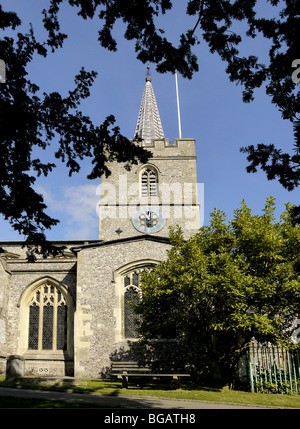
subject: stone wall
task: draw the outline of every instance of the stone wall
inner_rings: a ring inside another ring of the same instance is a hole
[[[77,302],[75,318],[75,377],[99,377],[110,367],[112,358],[116,352],[128,348],[128,342],[122,334],[122,286],[121,277],[127,271],[144,265],[155,264],[167,257],[167,250],[171,248],[167,240],[160,240],[153,237],[141,238],[101,244],[95,247],[89,246],[78,249],[77,282]]]
[[[6,357],[13,355],[19,355],[25,358],[25,375],[38,376],[55,376],[74,375],[78,377],[99,377],[104,374],[110,366],[112,358],[124,350],[134,349],[135,340],[129,341],[123,337],[123,291],[122,277],[125,273],[137,268],[156,264],[167,257],[167,251],[170,247],[169,239],[149,236],[135,237],[108,242],[95,242],[90,244],[74,243],[74,252],[66,257],[41,259],[33,263],[28,263],[20,245],[9,246],[7,253],[16,255],[0,266],[2,306],[0,324],[0,358],[0,372],[5,373]],[[38,284],[42,284],[44,280],[60,283],[72,298],[74,308],[68,331],[70,347],[67,352],[59,351],[40,351],[28,350],[28,301],[31,289]]]
[[[71,342],[72,349],[67,357],[60,353],[59,356],[44,351],[42,355],[35,352],[33,357],[28,355],[28,306],[22,305],[22,300],[28,290],[33,287],[37,282],[52,279],[59,283],[63,284],[68,292],[73,298],[73,305],[75,308],[76,292],[76,255],[67,248],[64,256],[55,258],[39,259],[34,263],[28,263],[26,256],[26,251],[20,242],[12,243],[1,242],[0,246],[3,250],[0,266],[0,352],[2,359],[0,371],[5,365],[5,358],[11,355],[20,355],[25,357],[25,375],[40,375],[43,371],[50,376],[60,375],[64,375],[67,360],[71,360],[73,367],[73,337]],[[64,242],[65,245],[69,244],[69,247],[82,243],[77,241],[69,243]],[[74,335],[72,326],[72,337]],[[66,366],[70,367],[69,362]]]
[[[8,283],[10,275],[7,268],[7,264],[5,260],[0,256],[0,356],[3,352],[3,349],[6,342],[7,336],[7,315],[8,293]]]
[[[0,375],[5,375],[6,373],[6,357],[4,356],[0,356]]]

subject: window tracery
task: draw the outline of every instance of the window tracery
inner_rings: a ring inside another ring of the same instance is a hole
[[[126,274],[123,278],[124,296],[124,334],[125,338],[137,338],[137,329],[138,315],[134,311],[134,306],[138,303],[141,298],[140,278],[142,273],[146,271],[144,267],[143,269],[135,270],[131,272]]]
[[[158,196],[158,174],[156,170],[152,167],[146,167],[141,173],[141,196],[144,197],[153,197]]]
[[[67,347],[67,306],[65,298],[63,294],[56,286],[46,283],[37,288],[32,295],[29,304],[29,320],[28,343],[28,350],[65,350]]]

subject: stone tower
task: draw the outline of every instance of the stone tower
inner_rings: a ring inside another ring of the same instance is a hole
[[[102,178],[100,206],[100,212],[99,239],[106,241],[146,234],[169,237],[169,227],[179,225],[187,238],[195,233],[200,227],[200,214],[197,191],[195,140],[190,138],[175,139],[172,143],[165,138],[150,76],[147,75],[135,132],[135,138],[143,139],[139,143],[153,154],[146,165],[133,166],[130,172],[126,171],[123,164],[115,162],[111,163],[109,167],[112,173],[108,178]]]

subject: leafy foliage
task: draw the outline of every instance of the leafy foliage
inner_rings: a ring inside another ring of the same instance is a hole
[[[78,8],[78,14],[85,19],[97,16],[102,26],[99,31],[99,41],[102,46],[113,51],[117,50],[117,42],[112,34],[116,21],[120,19],[126,24],[125,39],[137,41],[135,47],[138,59],[144,63],[151,62],[157,65],[157,71],[163,73],[177,71],[189,79],[199,70],[196,47],[199,43],[206,42],[212,53],[217,53],[226,64],[226,71],[231,81],[243,86],[243,102],[251,102],[254,98],[254,91],[263,86],[272,103],[280,110],[283,119],[291,121],[295,129],[295,154],[284,153],[273,145],[259,144],[240,149],[246,154],[249,162],[247,172],[256,172],[258,167],[265,171],[269,180],[277,179],[287,190],[294,190],[299,184],[299,125],[300,97],[297,85],[292,78],[292,62],[299,57],[298,42],[299,38],[300,20],[299,14],[300,0],[268,0],[264,6],[269,8],[271,17],[262,17],[256,0],[186,0],[186,14],[195,18],[195,25],[180,35],[177,47],[166,38],[165,30],[157,27],[155,20],[158,16],[166,14],[174,6],[170,0],[159,0],[135,1],[113,0],[109,2],[105,0],[51,0],[50,14],[51,18],[50,22],[57,22],[57,14],[60,4],[64,1]],[[261,59],[256,55],[243,56],[240,52],[240,46],[247,37],[251,39],[262,38],[270,43],[268,55]]]
[[[255,148],[253,144],[245,148],[241,148],[241,151],[248,154],[247,159],[250,163],[246,170],[253,173],[257,171],[258,165],[267,175],[268,180],[272,180],[277,179],[282,186],[289,191],[291,191],[298,187],[300,182],[300,122],[298,121],[294,123],[294,134],[295,138],[294,149],[294,154],[282,153],[282,149],[277,149],[273,144],[267,145],[263,144],[259,144]]]
[[[47,23],[56,22],[55,26],[51,25],[52,35],[59,31],[59,25],[57,15],[60,5],[65,1],[78,9],[78,14],[85,19],[97,17],[102,25],[99,31],[99,41],[102,46],[114,52],[117,48],[117,40],[111,35],[116,21],[122,19],[126,26],[124,37],[128,40],[136,40],[137,58],[144,63],[149,62],[157,64],[157,72],[180,72],[184,77],[191,78],[198,69],[197,56],[191,49],[204,40],[208,45],[212,53],[216,52],[227,64],[227,72],[231,81],[244,85],[243,99],[247,102],[253,99],[254,90],[267,81],[266,93],[272,97],[272,101],[282,112],[284,118],[294,119],[299,111],[299,95],[294,94],[295,85],[291,78],[291,63],[298,55],[297,39],[299,24],[299,0],[271,0],[267,2],[274,11],[274,18],[261,18],[256,7],[256,0],[220,0],[216,1],[204,0],[186,0],[186,14],[195,17],[195,26],[181,34],[178,47],[176,47],[166,38],[164,29],[157,28],[155,18],[168,12],[173,6],[171,0],[148,0],[141,2],[137,0],[129,2],[122,0],[84,0],[52,0],[48,11],[44,11]],[[253,38],[261,36],[271,41],[269,53],[269,65],[263,64],[254,54],[247,57],[239,56],[238,46],[245,36],[236,30],[235,23],[245,23],[246,36]],[[278,6],[283,7],[279,12]]]
[[[290,204],[278,223],[274,221],[274,200],[269,198],[261,216],[254,216],[244,202],[235,212],[234,219],[227,224],[224,213],[216,209],[212,214],[210,225],[202,227],[198,233],[188,241],[184,241],[180,230],[172,231],[171,236],[172,247],[166,260],[145,275],[142,280],[142,300],[137,307],[138,313],[142,315],[139,330],[143,340],[148,341],[154,338],[163,339],[176,339],[180,347],[185,350],[186,358],[203,382],[206,378],[217,377],[224,382],[232,382],[239,359],[243,354],[248,343],[253,339],[263,343],[267,342],[289,346],[293,320],[297,317],[300,306],[300,260],[299,256],[300,234],[300,226],[293,226]]]
[[[6,84],[1,84],[0,102],[1,152],[0,194],[1,212],[16,230],[28,237],[28,242],[34,245],[40,243],[41,248],[36,250],[46,255],[47,242],[43,231],[56,225],[58,221],[44,214],[46,207],[42,197],[32,189],[37,175],[46,175],[53,171],[55,164],[51,162],[44,163],[33,155],[34,148],[46,150],[55,137],[59,136],[59,148],[56,153],[56,157],[66,163],[70,174],[79,171],[81,161],[86,157],[92,158],[94,167],[88,177],[96,178],[109,173],[105,161],[114,159],[118,161],[128,162],[128,168],[133,163],[146,161],[150,154],[121,135],[113,116],[107,117],[101,125],[95,125],[78,110],[81,101],[87,97],[96,74],[82,69],[75,78],[75,87],[66,98],[56,93],[40,95],[38,86],[29,80],[26,69],[36,54],[46,56],[62,46],[67,36],[60,31],[59,12],[62,3],[68,3],[84,19],[99,19],[99,44],[114,52],[117,48],[117,41],[113,36],[113,30],[117,20],[122,20],[126,27],[124,38],[135,41],[136,57],[144,63],[149,62],[157,64],[157,70],[162,73],[179,71],[185,78],[191,78],[199,68],[195,50],[197,45],[205,41],[212,53],[217,53],[226,64],[226,71],[231,81],[244,86],[243,101],[248,102],[254,99],[254,90],[264,85],[267,93],[276,107],[282,112],[282,117],[297,124],[300,100],[291,76],[291,63],[298,57],[299,23],[299,0],[268,0],[268,5],[274,9],[274,18],[261,18],[257,12],[255,0],[186,0],[186,13],[195,19],[195,25],[180,35],[178,47],[173,45],[165,35],[165,29],[157,27],[156,20],[174,7],[170,0],[109,0],[49,0],[48,7],[42,11],[44,27],[47,31],[47,40],[43,42],[36,41],[32,27],[27,34],[18,33],[15,38],[4,37],[0,42],[0,53],[6,64],[9,77]],[[250,162],[249,171],[255,171],[258,166],[266,171],[269,179],[277,178],[288,189],[294,189],[299,183],[299,130],[295,127],[296,145],[295,155],[283,154],[272,145],[244,148]],[[238,47],[245,37],[255,38],[260,36],[270,41],[269,64],[261,61],[256,55],[241,56]],[[0,4],[0,29],[16,29],[21,21],[14,12],[4,11]],[[236,29],[239,23],[246,24],[246,36]],[[295,211],[295,222],[299,217]]]
[[[45,213],[46,206],[41,195],[34,190],[35,179],[41,175],[47,176],[55,167],[54,162],[43,162],[33,154],[36,148],[46,150],[54,140],[58,138],[58,148],[54,156],[66,164],[70,175],[80,170],[80,161],[87,157],[92,158],[93,169],[87,177],[92,179],[111,174],[106,161],[125,162],[127,167],[139,161],[146,162],[150,155],[146,150],[122,136],[113,116],[108,116],[101,125],[94,125],[89,117],[83,115],[78,109],[80,102],[89,96],[92,83],[96,76],[95,72],[88,72],[83,69],[75,76],[75,88],[65,97],[56,92],[40,95],[40,88],[29,80],[26,68],[36,54],[46,57],[50,46],[53,51],[63,43],[64,35],[52,34],[57,27],[54,20],[51,25],[47,20],[47,27],[50,33],[49,44],[36,41],[32,27],[27,34],[18,33],[15,38],[4,37],[0,42],[1,57],[5,59],[9,78],[6,83],[1,85],[0,100],[0,142],[1,148],[0,171],[0,210],[5,219],[9,221],[14,229],[27,237],[26,242],[29,260],[35,260],[35,254],[49,255],[59,253],[62,249],[47,242],[44,230],[56,225],[59,221],[52,218]],[[21,22],[13,12],[5,13],[0,5],[0,21],[2,29],[9,27],[16,28]]]

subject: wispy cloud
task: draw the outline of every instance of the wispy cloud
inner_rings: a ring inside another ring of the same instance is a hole
[[[65,187],[57,194],[42,186],[36,187],[37,192],[41,193],[48,208],[47,212],[60,220],[60,230],[63,229],[63,236],[56,239],[66,240],[97,239],[98,237],[98,224],[99,220],[97,214],[97,205],[99,201],[99,195],[96,196],[97,186],[90,184],[86,184],[84,185]]]

